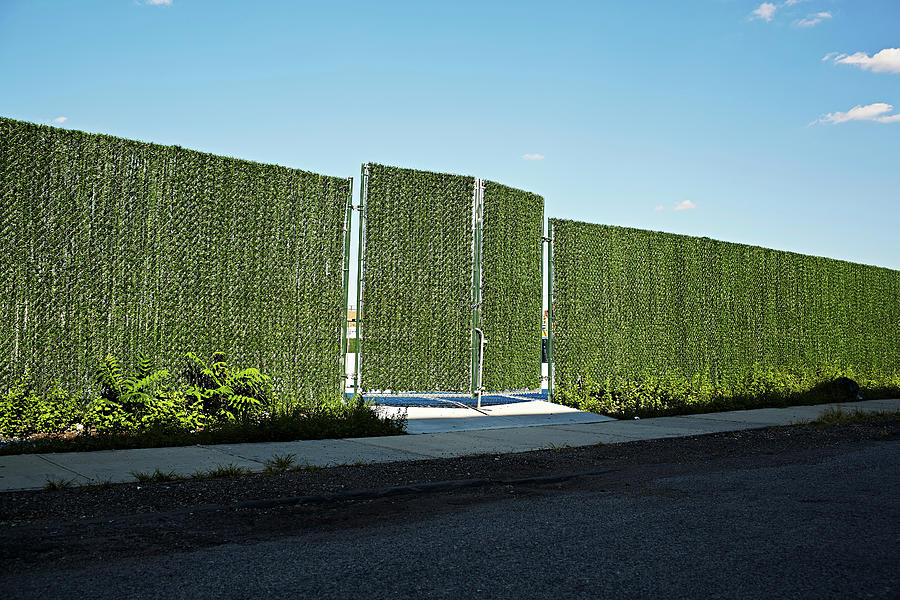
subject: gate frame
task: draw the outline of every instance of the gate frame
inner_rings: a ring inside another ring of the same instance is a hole
[[[369,163],[364,163],[361,168],[360,202],[358,209],[360,213],[358,237],[358,253],[356,313],[356,346],[354,372],[354,398],[358,393],[361,386],[361,362],[360,358],[362,349],[361,338],[363,303],[364,297],[363,292],[365,256],[364,252],[366,220],[366,206],[370,169]]]
[[[483,242],[485,179],[473,177],[472,210],[472,248],[471,331],[470,394],[477,399],[477,406],[480,410],[483,388],[484,347],[487,343],[482,327],[482,312],[484,279],[483,266]],[[354,208],[360,212],[358,232],[356,310],[356,348],[353,381],[353,393],[355,397],[362,390],[362,336],[365,295],[364,287],[366,259],[365,255],[367,199],[370,175],[370,163],[363,163],[361,168],[360,205],[352,206],[352,186],[348,216]],[[348,311],[349,251],[350,229],[349,224],[345,228],[345,306]],[[342,364],[346,371],[346,355],[349,341],[344,333]],[[548,314],[548,339],[552,336],[551,322],[552,308]],[[552,365],[548,370],[550,379],[547,389],[552,390]],[[548,361],[552,361],[552,341],[548,345]],[[543,247],[542,243],[541,274],[543,291]],[[552,250],[551,246],[549,271],[552,278]],[[542,229],[545,218],[542,208]],[[346,372],[341,380],[346,383]],[[543,243],[550,238],[541,237]],[[343,327],[346,333],[346,316]],[[544,353],[540,343],[539,352]]]
[[[339,381],[341,398],[345,394],[347,381],[346,364],[348,350],[347,327],[347,320],[350,272],[350,250],[353,204],[353,178],[348,176],[349,190],[345,206],[343,261],[343,293],[341,343],[340,367],[341,371]]]
[[[554,276],[553,253],[553,219],[547,219],[547,236],[543,238],[547,245],[548,271],[547,281],[548,313],[548,341],[547,356],[548,372],[547,376],[548,384],[548,401],[553,403],[553,389],[554,373],[553,350],[553,280]]]

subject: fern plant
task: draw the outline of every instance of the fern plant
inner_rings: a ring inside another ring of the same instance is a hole
[[[118,358],[109,353],[102,362],[96,373],[95,381],[101,386],[101,398],[108,402],[127,407],[144,404],[152,399],[156,386],[170,377],[170,373],[165,370],[154,371],[152,361],[141,352],[135,374],[131,377],[125,373]]]
[[[182,375],[188,384],[184,391],[187,402],[195,402],[202,407],[202,412],[218,422],[243,420],[267,406],[271,403],[272,389],[271,378],[254,367],[236,371],[229,367],[224,352],[215,352],[212,356],[209,365],[196,354],[191,352],[186,354],[188,365]]]
[[[152,361],[141,352],[135,373],[131,375],[125,372],[118,358],[110,354],[103,359],[95,374],[95,381],[100,385],[101,391],[100,396],[92,402],[89,411],[89,422],[100,432],[106,433],[125,432],[154,426],[173,419],[178,408],[169,391],[160,388],[172,377],[166,369],[155,370]]]

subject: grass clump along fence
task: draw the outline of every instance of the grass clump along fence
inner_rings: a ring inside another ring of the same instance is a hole
[[[554,219],[552,223],[554,256],[553,323],[556,400],[579,408],[621,416],[640,416],[848,400],[900,396],[900,271],[688,236]],[[858,390],[846,379],[858,382]]]
[[[338,395],[312,400],[276,394],[270,378],[254,368],[232,369],[223,353],[215,353],[208,362],[189,352],[185,357],[183,369],[175,376],[169,370],[158,369],[145,357],[141,357],[133,371],[127,371],[116,357],[109,355],[101,361],[94,376],[101,392],[93,398],[78,397],[54,386],[42,392],[31,378],[25,377],[8,393],[0,398],[0,436],[8,440],[0,447],[0,454],[189,445],[201,443],[231,443],[402,434],[406,428],[404,417],[381,417],[359,398],[346,402]]]

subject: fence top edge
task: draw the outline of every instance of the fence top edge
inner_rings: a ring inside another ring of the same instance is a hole
[[[174,144],[169,145],[103,133],[91,132],[24,121],[0,116],[0,125],[6,125],[22,129],[30,128],[37,131],[44,131],[58,136],[75,137],[86,136],[112,144],[123,144],[143,146],[151,150],[162,151],[182,152],[200,157],[244,164],[250,166],[258,166],[283,170],[288,172],[328,179],[333,183],[346,185],[351,177],[329,175],[292,167],[275,163],[269,163],[187,148]]]

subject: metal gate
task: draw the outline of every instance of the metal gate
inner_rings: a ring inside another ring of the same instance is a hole
[[[362,167],[357,290],[357,347],[353,391],[357,392],[455,394],[480,397],[485,391],[540,389],[542,197],[478,178],[367,164]]]

